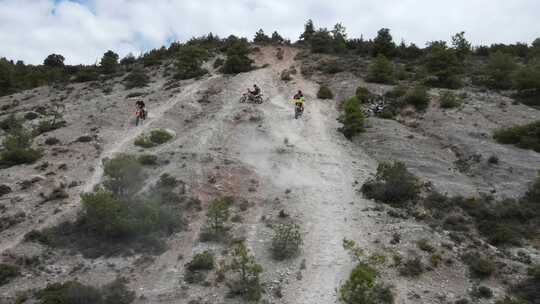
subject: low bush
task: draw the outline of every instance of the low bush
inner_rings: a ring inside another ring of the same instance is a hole
[[[322,99],[333,99],[334,96],[331,90],[326,86],[322,85],[322,87],[321,85],[317,94],[317,98]]]
[[[461,101],[455,94],[450,91],[445,91],[441,93],[440,100],[440,104],[441,108],[455,108],[460,106],[462,102]]]
[[[394,206],[401,207],[407,202],[414,201],[419,197],[420,187],[420,183],[417,177],[410,173],[407,169],[404,163],[398,162],[393,163],[383,163],[379,164],[375,178],[369,180],[361,186],[361,191],[366,197],[381,202],[394,205]]]
[[[226,224],[230,217],[230,207],[233,203],[233,199],[230,197],[222,197],[211,202],[207,212],[207,218],[206,225],[202,229],[200,236],[201,241],[221,241],[226,234]]]
[[[235,274],[235,276],[232,281],[228,284],[232,295],[238,295],[248,301],[252,301],[256,302],[260,300],[263,290],[260,280],[260,275],[263,271],[262,266],[255,262],[255,258],[248,250],[243,243],[239,243],[234,247],[232,255],[232,261],[229,267]]]
[[[190,262],[186,264],[186,268],[190,271],[208,270],[212,270],[214,267],[214,257],[212,253],[208,251],[204,251],[204,252],[196,254]]]
[[[16,165],[33,163],[41,158],[42,154],[40,150],[32,148],[33,137],[31,133],[22,127],[18,128],[11,128],[8,134],[4,139],[3,144],[3,149],[0,153],[0,167],[8,167]]]
[[[143,154],[138,157],[138,161],[143,165],[148,166],[154,166],[158,164],[158,157],[155,155],[147,154]]]
[[[339,121],[343,126],[339,128],[339,131],[344,134],[346,138],[350,139],[364,131],[364,116],[362,112],[361,107],[360,100],[355,96],[345,101],[343,107],[343,114],[339,117]]]
[[[126,77],[124,81],[124,86],[125,84],[126,89],[138,88],[147,86],[150,80],[148,76],[146,74],[143,69],[139,68],[134,68]]]
[[[479,298],[484,298],[488,299],[493,297],[493,291],[488,287],[484,286],[480,286],[476,288],[475,288],[472,293],[474,297]]]
[[[494,262],[490,259],[480,255],[478,252],[471,252],[462,256],[463,261],[468,265],[470,273],[474,276],[480,278],[487,278],[491,276],[495,271],[495,266]]]
[[[409,104],[414,106],[417,110],[425,110],[429,105],[430,100],[428,92],[426,87],[422,85],[416,85],[416,86],[408,91],[404,98],[405,98],[405,102]]]
[[[41,304],[80,304],[84,303],[101,304],[127,304],[132,303],[135,299],[135,293],[129,290],[125,279],[118,279],[100,288],[85,285],[76,281],[68,281],[64,283],[57,283],[49,284],[44,288],[35,293],[35,297],[39,300]]]
[[[394,303],[394,297],[390,288],[381,284],[376,284],[376,276],[377,274],[375,270],[369,266],[361,263],[353,269],[347,281],[339,288],[339,297],[341,302],[349,304],[363,303],[370,304],[390,304]]]
[[[416,242],[417,245],[420,250],[425,251],[431,253],[435,252],[435,247],[428,241],[430,240],[423,238],[425,239],[421,239]]]
[[[372,95],[367,88],[360,86],[356,88],[355,95],[358,98],[361,103],[367,103],[371,101]]]
[[[298,253],[299,250],[302,243],[302,236],[298,225],[288,224],[281,225],[277,225],[274,229],[274,235],[272,239],[272,253],[274,258],[278,260],[282,260],[293,256]]]
[[[416,257],[414,258],[410,258],[405,261],[401,263],[399,270],[400,275],[408,277],[417,277],[421,275],[425,270],[425,267],[420,257]]]
[[[141,135],[135,139],[134,145],[146,148],[151,148],[162,144],[167,142],[173,138],[173,135],[169,132],[165,130],[161,129],[156,129],[158,130],[152,130],[149,135]]]
[[[177,79],[189,79],[199,77],[209,72],[201,67],[203,63],[209,57],[208,51],[204,48],[198,46],[192,45],[185,45],[180,48],[176,64],[176,69],[177,69],[175,77]]]
[[[371,64],[369,67],[368,75],[366,80],[370,82],[381,83],[386,84],[390,84],[394,82],[394,69],[392,64],[383,54],[379,54]]]
[[[532,123],[524,125],[517,125],[512,127],[506,128],[502,128],[495,131],[493,136],[496,141],[503,144],[511,144],[523,149],[528,149],[533,150],[540,153],[540,120]]]
[[[19,275],[19,269],[17,266],[6,264],[0,264],[0,286],[6,284]]]

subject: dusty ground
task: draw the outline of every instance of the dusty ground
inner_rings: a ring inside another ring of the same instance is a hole
[[[81,281],[98,285],[109,282],[119,275],[130,278],[130,287],[138,293],[137,303],[186,303],[200,299],[202,303],[236,303],[240,300],[224,298],[227,288],[209,278],[210,286],[184,284],[184,265],[197,252],[210,249],[219,256],[226,248],[222,245],[198,242],[198,234],[205,217],[203,212],[189,214],[189,227],[168,240],[168,251],[158,256],[136,256],[117,258],[84,259],[80,254],[71,255],[20,241],[27,231],[53,226],[64,220],[74,219],[79,208],[79,194],[92,188],[100,182],[102,175],[101,160],[118,152],[141,153],[132,141],[140,134],[156,128],[165,128],[176,133],[174,140],[146,151],[157,155],[162,165],[152,171],[155,178],[166,171],[186,182],[188,192],[206,204],[220,194],[232,194],[238,201],[247,200],[251,206],[247,211],[239,212],[244,221],[233,225],[234,236],[245,240],[264,268],[265,298],[269,303],[337,303],[336,290],[346,279],[355,263],[341,245],[344,238],[355,240],[368,254],[381,253],[390,261],[393,254],[427,256],[416,249],[415,241],[426,236],[438,248],[442,242],[451,243],[445,231],[435,231],[421,223],[391,217],[373,202],[364,199],[355,190],[375,172],[379,160],[404,160],[415,174],[431,182],[442,192],[474,194],[480,192],[491,192],[501,196],[517,197],[522,194],[540,166],[540,154],[497,144],[488,136],[493,129],[504,124],[527,122],[539,117],[538,112],[500,96],[468,91],[467,103],[461,109],[442,111],[435,104],[418,122],[417,128],[407,127],[413,117],[402,123],[390,120],[370,119],[368,131],[353,142],[346,141],[338,131],[336,100],[316,100],[318,84],[295,74],[290,82],[280,80],[280,71],[301,64],[293,59],[298,51],[286,47],[284,60],[276,60],[274,48],[263,48],[254,57],[258,66],[268,63],[268,67],[231,77],[215,74],[196,81],[179,82],[177,88],[167,90],[162,69],[155,70],[152,84],[146,89],[126,91],[117,83],[112,94],[106,95],[98,89],[76,84],[70,92],[42,88],[0,99],[2,105],[21,99],[20,105],[9,110],[18,112],[29,111],[60,96],[65,96],[67,126],[38,138],[36,142],[46,150],[46,156],[35,165],[14,167],[1,171],[0,184],[9,185],[14,191],[0,200],[7,208],[2,217],[24,212],[22,221],[0,232],[0,261],[12,261],[22,256],[43,256],[42,267],[24,267],[23,276],[0,288],[0,302],[10,303],[17,291],[41,287],[47,283],[77,278]],[[476,281],[468,279],[466,268],[457,258],[466,248],[455,244],[448,249],[441,249],[444,257],[456,261],[452,266],[443,265],[415,279],[399,277],[395,267],[381,267],[381,280],[392,285],[398,303],[450,303],[466,296]],[[272,231],[267,225],[283,210],[303,228],[304,244],[298,257],[282,262],[273,261],[269,251]],[[150,118],[139,128],[132,123],[133,101],[124,97],[132,91],[143,91],[150,111]],[[337,100],[351,95],[361,81],[347,74],[338,74],[330,83]],[[266,100],[262,105],[239,104],[238,99],[242,92],[254,83],[260,84]],[[70,184],[73,180],[80,183],[68,190],[71,198],[43,203],[40,196],[61,183]],[[291,97],[298,88],[307,94],[306,111],[301,119],[294,121]],[[505,292],[498,279],[483,283],[493,288],[497,297]],[[61,145],[50,147],[43,144],[45,137],[60,138]],[[495,154],[501,160],[496,167],[489,166],[485,159]],[[79,137],[88,134],[95,136],[91,143],[74,142]],[[394,232],[400,232],[402,241],[397,244],[390,244]],[[455,165],[458,159],[465,159],[468,166],[460,171]],[[373,92],[384,92],[389,87],[368,85]],[[35,179],[28,189],[21,189],[20,181]],[[476,154],[482,155],[480,162],[472,162],[469,158]],[[35,168],[45,162],[49,165],[43,170]],[[63,162],[68,166],[63,170],[57,169]]]

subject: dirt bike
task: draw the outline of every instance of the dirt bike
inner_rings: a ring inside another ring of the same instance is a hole
[[[239,102],[242,103],[250,102],[258,104],[262,104],[263,102],[263,96],[264,95],[260,94],[250,97],[250,94],[246,93],[244,93],[240,98]]]
[[[297,103],[296,105],[295,103],[295,119],[298,119],[303,113],[303,106],[301,104]]]
[[[147,111],[144,109],[137,109],[136,113],[135,114],[136,118],[135,125],[137,126],[145,120],[147,116]]]

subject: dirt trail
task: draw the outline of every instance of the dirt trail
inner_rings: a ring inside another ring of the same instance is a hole
[[[352,156],[363,152],[353,152],[349,143],[338,133],[337,112],[333,101],[316,100],[317,85],[303,79],[298,74],[294,83],[286,84],[278,78],[280,70],[292,65],[295,52],[288,48],[284,61],[279,64],[271,64],[272,72],[254,72],[251,79],[264,83],[264,89],[271,97],[270,102],[260,108],[264,115],[263,131],[253,131],[240,135],[241,147],[240,152],[245,163],[253,167],[255,172],[277,189],[275,196],[281,195],[289,188],[292,192],[292,198],[287,206],[287,211],[300,216],[305,234],[302,258],[306,259],[307,268],[303,274],[304,279],[294,282],[284,290],[286,303],[333,303],[337,299],[335,291],[341,280],[346,278],[353,264],[342,246],[342,240],[346,238],[360,241],[360,245],[367,246],[369,238],[366,233],[378,228],[368,217],[359,222],[354,220],[367,203],[358,196],[353,189],[353,183],[357,181],[362,182],[375,167],[375,163],[365,155]],[[293,107],[289,96],[295,93],[295,88],[301,88],[307,97],[306,111],[298,121],[293,118]],[[287,147],[284,152],[277,149],[281,147]]]

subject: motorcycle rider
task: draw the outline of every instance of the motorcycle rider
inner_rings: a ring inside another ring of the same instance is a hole
[[[137,120],[136,121],[136,125],[138,125],[140,119],[141,120],[145,120],[146,118],[146,111],[145,104],[143,100],[137,100],[136,103],[136,116]]]
[[[256,85],[258,84],[254,84],[253,86],[253,90],[250,90],[248,87],[248,99],[251,101],[253,101],[256,96],[260,95],[261,91],[261,89]]]
[[[302,113],[304,111],[304,107],[305,99],[303,94],[301,90],[300,90],[294,95],[293,99],[295,103],[295,106],[299,106]]]

